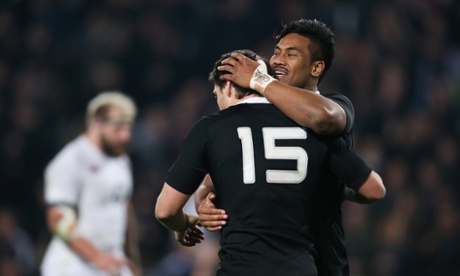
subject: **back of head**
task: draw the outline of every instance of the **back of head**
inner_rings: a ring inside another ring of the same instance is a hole
[[[312,20],[308,19],[301,19],[299,20],[293,21],[288,24],[284,25],[280,33],[275,36],[278,43],[284,36],[293,33],[304,36],[310,40],[311,44],[309,48],[311,55],[311,61],[324,61],[325,65],[324,71],[319,78],[320,82],[331,66],[333,62],[335,52],[334,47],[335,43],[334,39],[335,35],[329,27],[324,23],[315,19]]]
[[[98,95],[90,101],[87,107],[86,116],[86,120],[88,127],[92,122],[94,120],[103,121],[108,120],[107,115],[109,109],[114,107],[119,109],[123,115],[122,114],[121,123],[132,123],[137,113],[137,109],[135,104],[131,98],[124,94],[118,91],[106,91],[108,92],[103,92]]]
[[[231,58],[232,53],[240,53],[253,60],[263,60],[266,65],[268,70],[268,74],[273,75],[273,71],[270,66],[268,61],[259,56],[254,52],[250,50],[246,49],[241,49],[223,54],[220,59],[216,61],[212,71],[209,75],[209,80],[215,82],[213,83],[222,89],[225,85],[227,80],[221,80],[220,77],[225,74],[230,74],[226,71],[220,71],[216,68],[221,65],[222,65],[222,61],[228,58]],[[256,95],[263,96],[258,92],[249,88],[244,88],[234,83],[233,85],[238,93],[239,98],[242,98],[248,95]]]

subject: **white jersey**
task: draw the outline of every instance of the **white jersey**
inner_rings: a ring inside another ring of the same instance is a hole
[[[77,212],[79,233],[93,245],[100,250],[118,256],[124,256],[123,249],[127,224],[127,205],[131,196],[133,183],[129,159],[127,155],[116,157],[111,157],[105,154],[91,143],[83,134],[65,146],[49,164],[45,171],[45,202],[49,205],[68,205],[74,207]],[[42,265],[42,275],[104,275],[99,272],[90,264],[79,257],[58,237],[53,237],[44,257]]]

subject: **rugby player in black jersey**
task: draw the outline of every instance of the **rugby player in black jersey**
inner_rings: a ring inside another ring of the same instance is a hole
[[[318,84],[324,77],[332,64],[334,56],[334,34],[324,23],[316,20],[301,19],[287,24],[276,38],[277,42],[270,64],[278,81],[271,82],[265,89],[264,96],[290,118],[301,125],[310,128],[317,133],[328,135],[338,135],[344,138],[348,145],[352,147],[352,137],[351,133],[354,122],[354,110],[351,101],[342,94],[323,94],[318,92]],[[319,275],[349,275],[349,268],[344,234],[342,224],[341,204],[344,196],[348,199],[362,203],[373,202],[362,193],[355,193],[344,185],[337,177],[330,173],[325,173],[321,181],[322,185],[318,186],[311,218],[311,232],[315,241],[316,259]],[[259,64],[235,52],[230,58],[223,60],[223,66],[218,69],[231,73],[222,75],[224,80],[229,80],[243,87],[250,87],[250,81],[256,68]],[[202,224],[210,231],[219,230],[225,223],[226,215],[224,210],[210,208],[204,203],[198,210]],[[195,199],[199,203],[207,193],[203,193]],[[208,199],[209,206],[214,207]],[[210,199],[215,196],[210,193]]]
[[[324,172],[329,171],[344,181],[350,188],[359,191],[365,187],[370,187],[379,192],[374,194],[375,199],[381,199],[385,193],[382,181],[347,144],[342,138],[318,135],[310,129],[297,124],[286,116],[265,98],[261,96],[268,84],[275,80],[265,73],[267,66],[259,60],[260,69],[254,76],[250,90],[220,79],[223,72],[216,70],[230,54],[226,54],[218,61],[210,77],[215,82],[214,93],[221,111],[203,118],[196,123],[186,138],[181,153],[169,171],[162,191],[157,200],[156,217],[164,225],[175,232],[176,239],[184,245],[190,246],[199,242],[202,237],[200,231],[196,226],[197,218],[183,213],[182,208],[198,187],[206,174],[211,176],[217,198],[216,207],[226,210],[228,217],[227,225],[221,229],[221,249],[219,253],[220,265],[216,275],[317,275],[312,238],[309,233],[310,213],[317,187]],[[248,56],[255,57],[251,52],[241,51]],[[260,92],[252,89],[261,87]]]

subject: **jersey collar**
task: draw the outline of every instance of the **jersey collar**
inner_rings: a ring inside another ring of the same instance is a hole
[[[266,104],[270,104],[270,102],[264,97],[251,97],[243,100],[237,104],[250,104],[259,103]]]
[[[237,104],[252,104],[256,103],[267,104],[272,104],[264,97],[250,97],[250,98],[243,100]],[[320,91],[318,90],[314,92],[317,94],[320,94]]]

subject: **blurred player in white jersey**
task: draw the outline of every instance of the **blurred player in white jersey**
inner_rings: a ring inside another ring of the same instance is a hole
[[[131,127],[137,111],[134,102],[124,94],[117,92],[104,92],[91,100],[87,109],[87,130],[64,147],[48,165],[45,172],[45,200],[48,206],[47,215],[48,226],[54,235],[44,257],[41,267],[42,276],[58,276],[140,275],[140,259],[135,229],[135,220],[130,201],[133,185],[131,166],[126,150],[131,138]]]

